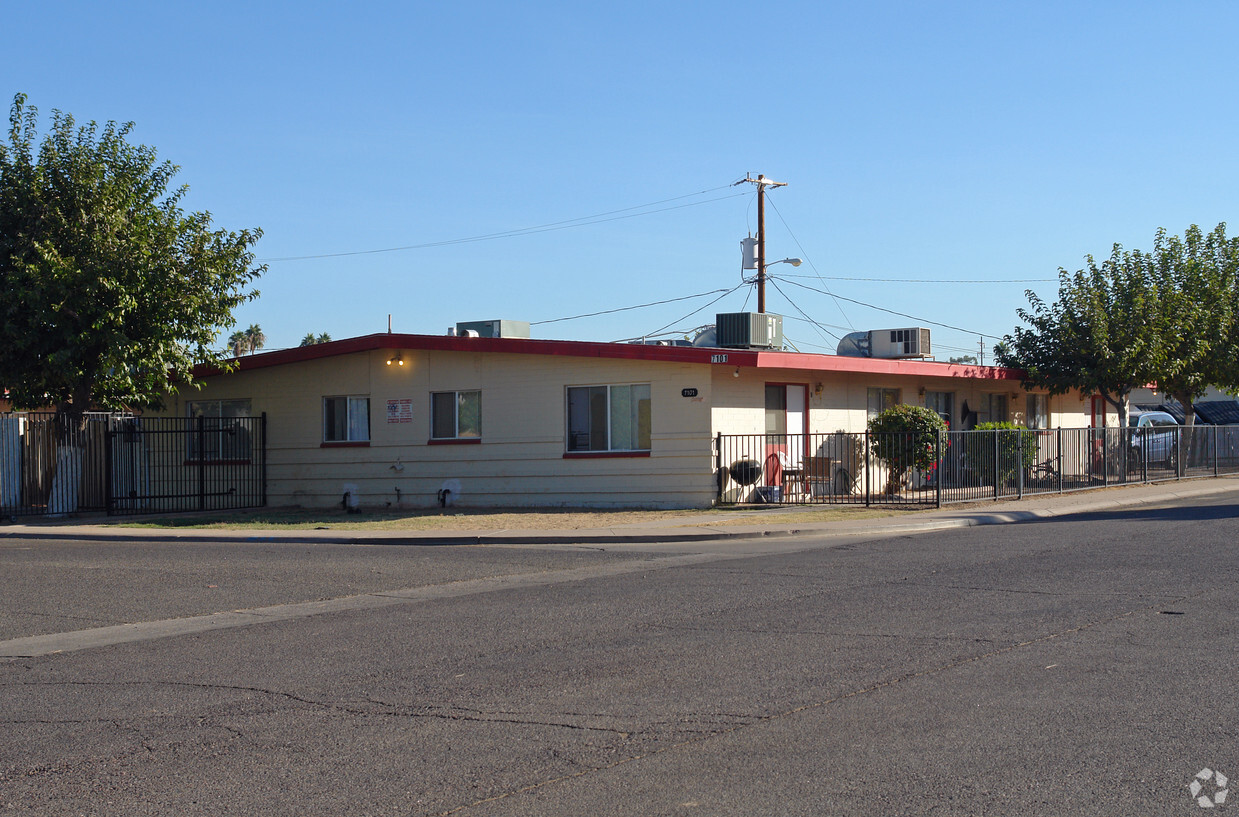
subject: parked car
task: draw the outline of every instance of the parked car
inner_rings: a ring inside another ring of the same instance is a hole
[[[1137,411],[1129,413],[1130,445],[1130,467],[1139,468],[1141,463],[1164,465],[1168,468],[1173,466],[1177,457],[1180,432],[1180,426],[1173,416],[1164,411]]]

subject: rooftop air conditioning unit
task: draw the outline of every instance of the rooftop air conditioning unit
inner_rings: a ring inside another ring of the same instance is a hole
[[[870,356],[877,358],[924,358],[931,357],[930,330],[926,328],[904,328],[906,329],[870,330]]]
[[[468,331],[476,332],[478,337],[491,338],[530,338],[530,323],[522,321],[501,320],[458,322],[455,328],[455,334],[465,336]]]
[[[720,313],[716,315],[717,348],[745,348],[780,349],[783,345],[782,316],[777,314],[757,313]]]

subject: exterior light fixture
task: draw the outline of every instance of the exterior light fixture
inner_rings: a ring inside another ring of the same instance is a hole
[[[402,357],[402,353],[398,353],[393,357],[388,359],[385,363],[389,366],[393,365],[393,363],[399,366],[403,366],[404,362]]]

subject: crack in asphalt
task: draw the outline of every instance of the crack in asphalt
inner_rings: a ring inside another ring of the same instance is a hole
[[[799,636],[805,635],[820,636],[834,636],[846,638],[864,638],[904,640],[912,642],[938,642],[997,643],[994,639],[963,636],[952,636],[913,635],[894,633],[868,633],[831,630],[757,628],[745,628],[725,626],[695,626],[660,624],[647,624],[643,628],[680,632],[702,632],[713,633],[720,632],[762,635]]]
[[[625,738],[641,730],[615,728],[537,719],[523,713],[470,709],[452,706],[425,705],[412,707],[367,699],[369,703],[388,708],[387,712],[308,698],[287,692],[248,686],[167,681],[48,681],[29,683],[0,683],[0,687],[135,687],[139,686],[176,687],[207,690],[244,692],[284,699],[323,710],[364,717],[430,718],[455,721],[540,726],[616,734]],[[24,720],[0,720],[0,724],[32,724],[112,723],[118,728],[127,728],[109,718],[82,721]],[[610,715],[585,715],[564,712],[563,717],[615,717]]]
[[[1077,591],[1065,592],[1059,592],[986,586],[979,586],[948,584],[941,584],[930,582],[915,582],[905,581],[901,583],[907,586],[940,589],[1036,595],[1059,597],[1086,597],[1123,598],[1131,597],[1142,598],[1149,594],[1139,592],[1125,593],[1120,592],[1112,593],[1104,593]]]
[[[44,613],[27,610],[22,610],[18,611],[7,611],[7,615],[20,615],[37,618],[91,622],[105,622],[111,624],[120,624],[129,623],[129,621],[124,619],[116,619],[96,617],[78,616],[63,614]]]
[[[978,662],[1000,657],[1024,648],[1075,635],[1108,624],[1132,617],[1144,612],[1155,611],[1162,603],[1136,608],[985,652],[951,661],[925,669],[911,671],[818,701],[806,703],[780,712],[758,717],[754,720],[693,737],[611,762],[536,782],[437,813],[433,817],[449,817],[475,808],[598,772],[606,771],[698,744],[715,738],[737,733],[743,730],[833,706],[853,698],[873,694],[900,684],[945,673]],[[1179,604],[1217,591],[1226,585],[1238,585],[1239,581],[1232,581],[1185,595],[1171,598],[1168,603]]]

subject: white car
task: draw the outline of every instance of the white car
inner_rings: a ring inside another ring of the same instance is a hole
[[[1178,452],[1179,434],[1179,425],[1172,415],[1164,411],[1134,411],[1129,414],[1131,468],[1139,468],[1141,462],[1173,467]]]

